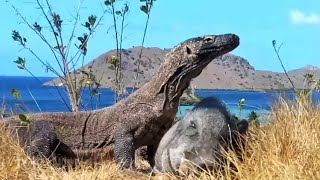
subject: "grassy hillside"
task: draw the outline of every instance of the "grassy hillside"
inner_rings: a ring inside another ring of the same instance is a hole
[[[233,153],[226,153],[226,157],[235,165],[236,169],[231,169],[229,165],[225,166],[224,170],[219,170],[215,172],[200,173],[196,172],[193,174],[189,175],[188,179],[288,179],[320,179],[320,130],[320,107],[314,108],[305,100],[301,100],[298,102],[287,102],[282,99],[280,99],[278,104],[273,105],[273,115],[270,120],[269,124],[263,127],[250,127],[250,131],[246,147],[242,154],[243,160],[242,162],[237,159]],[[139,161],[139,172],[122,171],[112,162],[106,162],[93,168],[83,163],[79,168],[67,171],[53,167],[47,164],[36,164],[29,160],[21,149],[6,133],[1,126],[0,133],[0,157],[1,161],[0,166],[1,171],[0,176],[1,179],[73,179],[81,180],[98,179],[148,179],[150,176],[150,169],[144,161]],[[169,175],[151,177],[157,179],[168,177]],[[179,179],[178,177],[169,176],[173,179]]]

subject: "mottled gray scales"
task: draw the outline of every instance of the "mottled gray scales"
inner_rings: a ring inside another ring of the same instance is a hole
[[[44,157],[46,158],[61,157],[65,156],[75,158],[74,152],[66,145],[58,139],[54,126],[49,123],[51,122],[44,120],[40,119],[33,122],[28,125],[23,125],[18,122],[10,124],[8,127],[10,131],[17,139],[22,147],[25,149],[26,153],[36,160],[40,160]]]
[[[248,122],[244,120],[240,121],[230,114],[225,104],[215,97],[207,97],[200,101],[191,111],[187,111],[183,119],[174,124],[167,132],[162,139],[156,152],[155,161],[154,172],[158,173],[160,172],[185,173],[188,169],[193,167],[208,168],[220,167],[218,166],[225,161],[221,153],[222,149],[226,150],[232,147],[236,150],[240,150],[240,146],[244,141],[240,138],[244,136],[248,128]]]

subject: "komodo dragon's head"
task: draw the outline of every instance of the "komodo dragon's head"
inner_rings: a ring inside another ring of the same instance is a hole
[[[234,34],[225,34],[221,35],[207,35],[200,37],[192,38],[185,41],[181,43],[171,50],[165,57],[164,63],[161,66],[156,76],[154,76],[154,80],[161,84],[161,87],[159,93],[166,91],[172,96],[179,98],[185,88],[186,89],[188,87],[191,80],[199,75],[206,66],[214,59],[226,53],[231,51],[236,48],[239,44],[239,37]]]

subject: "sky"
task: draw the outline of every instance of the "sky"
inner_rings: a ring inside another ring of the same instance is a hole
[[[150,47],[171,48],[189,38],[209,34],[236,33],[240,38],[240,45],[232,53],[246,59],[258,70],[268,70],[282,72],[281,66],[273,49],[272,40],[276,40],[279,45],[283,43],[280,51],[280,55],[287,70],[297,69],[307,65],[319,66],[320,18],[320,0],[244,0],[240,1],[232,0],[195,0],[181,1],[175,0],[156,0],[150,15],[150,19],[145,42],[145,46]],[[45,22],[40,10],[34,0],[7,0],[0,3],[0,14],[2,26],[0,32],[1,47],[0,52],[0,75],[19,76],[29,76],[28,72],[18,69],[13,61],[20,57],[26,58],[26,67],[37,76],[55,76],[51,73],[47,73],[44,67],[39,63],[35,57],[12,40],[11,35],[13,30],[19,31],[21,35],[27,38],[27,45],[43,60],[48,62],[57,67],[53,56],[48,47],[40,39],[21,19],[12,7],[13,4],[18,10],[32,25],[35,21],[43,26],[43,30],[49,42],[53,42],[54,38],[50,32],[50,28]],[[139,8],[142,3],[138,0],[116,0],[116,8],[120,9],[125,2],[129,3],[130,10],[126,20],[126,27],[124,33],[123,49],[141,45],[144,26],[147,17]],[[106,13],[89,42],[87,55],[83,63],[89,62],[103,53],[115,48],[115,38],[112,29],[112,15]],[[72,30],[77,9],[80,1],[74,0],[51,0],[54,11],[58,13],[64,21],[62,26],[65,42],[69,39]],[[89,15],[93,14],[100,18],[106,8],[103,0],[84,0],[80,10],[80,22],[83,23]],[[76,36],[81,36],[85,30],[80,24],[75,31]],[[73,48],[71,55],[75,53],[77,49]],[[75,38],[73,43],[78,43]]]

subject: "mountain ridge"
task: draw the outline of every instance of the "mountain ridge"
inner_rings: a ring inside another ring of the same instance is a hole
[[[245,58],[229,53],[228,53],[213,60],[202,72],[197,78],[193,79],[191,83],[196,89],[218,89],[251,90],[262,91],[291,89],[292,87],[285,73],[269,71],[267,70],[256,70]],[[82,68],[77,70],[76,75],[79,79],[84,76],[79,70],[83,70],[87,71],[91,68],[97,79],[101,79],[100,83],[102,87],[114,87],[115,72],[112,69],[111,64],[107,63],[107,59],[116,53],[116,50],[111,50],[100,55],[87,64]],[[144,47],[142,55],[139,74],[139,87],[148,82],[159,67],[170,48],[166,48],[162,49],[157,47]],[[134,47],[122,50],[122,71],[124,76],[123,83],[127,87],[131,87],[135,84],[133,81],[137,71],[137,60],[138,60],[141,47],[139,46]],[[303,75],[307,73],[315,74],[314,78],[318,79],[320,74],[320,68],[312,65],[308,65],[301,68],[289,71],[288,74],[294,83],[296,88],[306,88],[306,84]],[[54,79],[43,84],[46,85],[53,85],[52,81],[56,84],[61,84],[61,81],[57,78]]]

